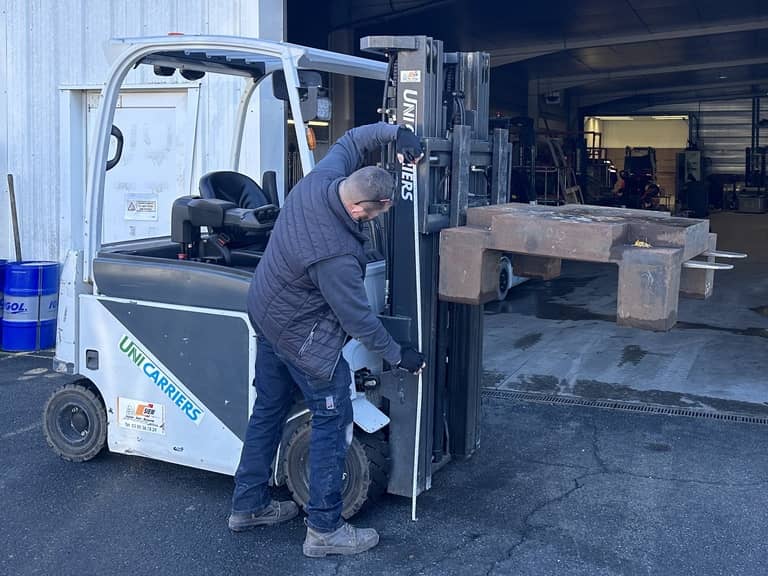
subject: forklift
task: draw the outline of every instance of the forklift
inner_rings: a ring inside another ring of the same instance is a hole
[[[371,498],[383,492],[412,498],[412,518],[416,518],[416,496],[431,487],[433,474],[453,458],[468,458],[479,446],[483,332],[483,307],[438,300],[439,241],[441,229],[464,225],[467,208],[508,201],[510,152],[507,129],[488,130],[490,56],[483,52],[445,53],[442,42],[425,36],[382,36],[362,38],[360,47],[373,57],[363,58],[285,43],[238,37],[173,35],[117,40],[112,42],[113,64],[101,96],[87,176],[85,233],[82,250],[69,250],[62,269],[55,370],[78,377],[52,394],[44,409],[43,426],[48,443],[64,460],[89,461],[105,449],[230,475],[235,473],[255,393],[253,384],[257,341],[246,311],[246,293],[281,207],[275,173],[267,170],[257,182],[238,170],[246,114],[255,89],[270,78],[274,97],[289,103],[302,172],[308,173],[315,163],[306,127],[327,108],[319,96],[327,73],[381,81],[381,120],[408,126],[422,139],[426,157],[416,165],[398,165],[393,148],[383,150],[380,165],[396,174],[398,199],[388,216],[370,226],[371,256],[365,281],[370,304],[399,343],[416,346],[427,356],[427,369],[418,377],[393,368],[352,339],[343,350],[351,369],[355,432],[344,472],[344,518],[352,517]],[[125,137],[113,121],[121,86],[131,68],[148,65],[159,75],[199,79],[210,73],[244,78],[231,157],[231,170],[204,174],[197,195],[179,194],[172,207],[170,236],[108,243],[103,241],[105,179],[107,171],[119,163]],[[288,417],[273,468],[272,484],[286,485],[299,506],[308,502],[310,412],[298,399]],[[503,257],[497,266],[500,298],[508,291],[512,268]],[[116,154],[109,159],[111,137],[117,140]]]
[[[651,147],[635,147],[625,146],[624,168],[619,174],[623,184],[619,192],[620,203],[628,208],[647,210],[659,209],[660,188],[656,182],[656,150]]]

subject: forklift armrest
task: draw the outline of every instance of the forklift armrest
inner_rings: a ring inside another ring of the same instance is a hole
[[[228,209],[224,215],[223,225],[228,226],[232,226],[240,228],[246,232],[255,232],[269,230],[273,227],[280,210],[275,206],[270,204],[254,209],[246,209],[234,208]]]
[[[172,222],[171,235],[172,241],[179,243],[190,243],[199,238],[199,230],[200,226],[218,227],[223,224],[226,212],[235,207],[233,203],[221,200],[196,198],[189,196],[177,198],[172,207]]]
[[[220,226],[224,221],[229,210],[235,208],[234,204],[230,202],[216,199],[204,199],[200,198],[192,200],[189,205],[189,213],[191,224],[195,226],[206,226],[213,227]]]

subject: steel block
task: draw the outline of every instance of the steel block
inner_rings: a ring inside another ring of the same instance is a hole
[[[683,268],[680,281],[680,292],[682,296],[691,298],[702,299],[707,299],[713,294],[714,276],[714,270],[708,270]],[[708,249],[712,250],[716,249],[717,235],[710,232]],[[715,262],[715,256],[708,256],[707,261],[713,263]]]
[[[504,253],[513,253],[515,274],[549,280],[559,276],[561,259],[611,263],[619,265],[618,308],[617,316],[619,324],[654,330],[669,330],[676,322],[679,293],[705,299],[712,291],[713,274],[711,270],[682,269],[683,263],[716,248],[716,236],[709,233],[709,221],[671,217],[668,213],[582,205],[550,206],[515,204],[501,204],[467,209],[466,226],[446,229],[441,232],[439,294],[443,300],[468,304],[482,304],[494,298],[498,281],[498,257]]]

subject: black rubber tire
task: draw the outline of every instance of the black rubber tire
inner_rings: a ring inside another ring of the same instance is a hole
[[[72,462],[82,462],[90,460],[100,453],[106,445],[107,433],[107,417],[104,404],[93,385],[86,379],[65,385],[54,392],[46,403],[43,414],[43,428],[48,445],[63,459]]]
[[[345,478],[342,490],[343,506],[342,517],[348,519],[355,515],[368,502],[374,500],[385,492],[388,484],[389,462],[389,446],[381,433],[369,434],[356,430],[348,451],[344,472]],[[286,483],[295,502],[304,509],[309,501],[309,447],[311,431],[311,420],[296,429],[286,447],[283,462],[283,469],[286,475]]]
[[[501,301],[505,300],[509,292],[513,274],[513,267],[509,258],[503,255],[499,260],[499,276],[497,288],[497,300]]]

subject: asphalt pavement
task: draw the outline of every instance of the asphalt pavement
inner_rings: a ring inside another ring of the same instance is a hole
[[[233,535],[226,526],[232,478],[137,457],[103,454],[87,464],[74,464],[59,460],[47,446],[41,431],[41,412],[47,396],[68,378],[50,372],[50,358],[36,355],[0,356],[0,575],[195,575],[199,574],[308,575],[641,575],[763,575],[768,564],[768,547],[765,542],[768,476],[768,426],[493,399],[484,399],[482,447],[470,460],[451,463],[435,475],[432,489],[419,498],[419,521],[410,522],[410,500],[387,496],[354,519],[358,525],[373,526],[381,532],[381,544],[372,551],[356,557],[311,560],[301,556],[304,526],[300,518],[282,526]]]

